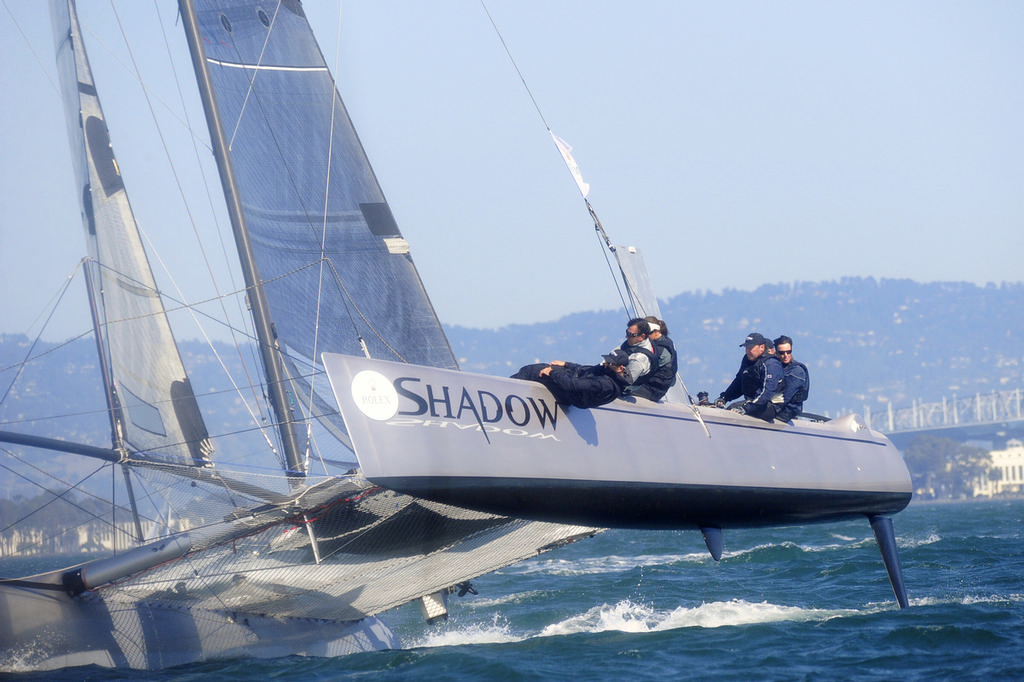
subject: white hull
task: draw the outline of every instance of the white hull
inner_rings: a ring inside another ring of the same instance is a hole
[[[854,415],[824,423],[772,424],[716,408],[702,408],[700,421],[689,406],[624,400],[587,410],[557,405],[548,390],[537,383],[327,354],[325,364],[365,477],[381,485],[414,495],[488,511],[544,520],[633,528],[679,528],[782,525],[896,513],[911,501],[910,477],[899,451],[883,436],[870,430]]]
[[[64,591],[0,584],[0,629],[4,643],[0,669],[9,672],[47,670],[86,665],[139,669],[156,669],[213,659],[241,657],[271,658],[295,655],[332,657],[351,653],[399,647],[398,641],[384,623],[374,617],[348,622],[294,618],[271,618],[260,615],[186,608],[167,601],[125,602],[105,599],[101,592],[70,598]]]

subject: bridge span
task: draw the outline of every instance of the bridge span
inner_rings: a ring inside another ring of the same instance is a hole
[[[885,412],[871,414],[866,407],[865,419],[871,427],[887,435],[897,447],[904,448],[920,435],[948,438],[962,442],[973,441],[991,442],[995,449],[1005,448],[1006,441],[1012,438],[1024,439],[1024,391],[1018,388],[1013,390],[977,393],[972,396],[944,398],[939,402],[928,403],[916,401],[910,406],[896,409],[890,404]]]

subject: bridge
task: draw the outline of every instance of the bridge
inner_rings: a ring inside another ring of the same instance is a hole
[[[920,435],[947,438],[963,442],[974,441],[991,442],[994,448],[1002,449],[1010,438],[1024,439],[1024,391],[1017,389],[963,397],[944,398],[939,402],[926,403],[915,401],[910,407],[894,408],[890,404],[887,411],[876,414],[865,413],[865,419],[871,427],[887,435],[897,447],[904,448]]]

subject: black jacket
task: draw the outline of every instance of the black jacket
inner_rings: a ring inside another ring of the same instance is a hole
[[[783,404],[776,417],[783,421],[790,421],[802,412],[804,402],[809,396],[809,371],[803,363],[792,359],[788,364],[784,365]]]
[[[773,395],[781,390],[784,376],[784,372],[781,362],[775,357],[766,353],[751,362],[744,354],[740,368],[730,386],[721,394],[720,398],[727,402],[731,401],[742,396],[756,408],[762,409],[769,404]]]
[[[626,385],[625,381],[604,365],[589,366],[566,362],[564,367],[541,363],[526,365],[513,374],[512,378],[539,382],[545,385],[551,392],[559,403],[571,405],[582,408],[588,408],[606,404],[621,396]],[[540,372],[548,367],[552,370],[548,376],[541,376]]]
[[[616,379],[612,371],[604,365],[595,365],[589,366],[566,363],[565,367],[552,366],[550,375],[541,379],[559,402],[582,408],[591,408],[611,402],[623,394],[624,384]]]
[[[643,377],[639,383],[647,388],[653,400],[660,400],[676,381],[678,362],[675,348],[673,343],[669,337],[662,335],[658,340],[650,339],[654,349],[655,360],[652,364],[652,371]]]

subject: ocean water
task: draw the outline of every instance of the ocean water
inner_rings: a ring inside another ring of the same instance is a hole
[[[718,564],[709,557],[698,531],[644,532],[614,530],[474,580],[479,595],[451,599],[447,622],[427,626],[413,604],[391,613],[389,621],[408,648],[328,659],[233,660],[185,666],[157,672],[112,671],[93,667],[4,677],[15,680],[253,680],[597,680],[620,679],[811,680],[1024,680],[1024,499],[946,503],[915,503],[894,518],[911,607],[898,610],[867,521],[781,529],[726,531],[726,551]]]

